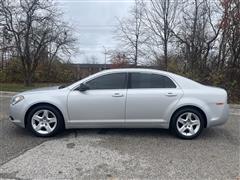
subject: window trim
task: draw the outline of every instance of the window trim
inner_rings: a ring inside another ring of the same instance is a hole
[[[154,73],[150,72],[151,73],[147,72],[129,72],[128,75],[128,84],[127,89],[135,89],[133,90],[140,89],[177,89],[178,87],[178,86],[173,79],[166,75]],[[131,88],[132,86],[132,74],[135,74],[133,73],[140,74],[152,74],[160,76],[163,76],[170,79],[175,86],[174,88]]]

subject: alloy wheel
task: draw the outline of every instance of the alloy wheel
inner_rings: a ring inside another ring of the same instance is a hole
[[[186,112],[182,114],[178,117],[177,122],[177,124],[176,122],[178,132],[184,136],[189,136],[187,137],[193,136],[198,133],[199,129],[200,131],[201,122],[199,118],[195,113],[190,112]]]
[[[55,129],[57,125],[57,119],[55,114],[49,110],[45,109],[41,110],[40,110],[36,112],[35,112],[31,119],[31,122],[33,130],[42,135],[46,135],[52,133]]]

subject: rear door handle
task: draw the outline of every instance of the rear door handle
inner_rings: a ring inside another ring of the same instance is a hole
[[[178,95],[175,93],[169,92],[165,94],[167,95],[166,96],[170,97],[174,97]]]
[[[111,96],[114,97],[123,97],[124,95],[120,93],[115,93]]]

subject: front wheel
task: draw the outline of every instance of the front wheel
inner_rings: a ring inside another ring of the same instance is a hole
[[[201,113],[198,111],[194,109],[190,108],[185,108],[187,109],[183,109],[174,114],[173,119],[172,117],[171,129],[173,130],[174,134],[183,139],[193,139],[199,136],[201,133],[204,127],[204,119]]]
[[[59,111],[53,107],[52,106],[44,105],[42,106],[38,106],[32,109],[28,115],[27,120],[27,128],[37,136],[42,137],[49,137],[54,135],[62,130],[64,126],[63,123],[63,119]]]

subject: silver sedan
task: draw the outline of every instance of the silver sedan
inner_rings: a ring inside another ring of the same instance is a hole
[[[171,73],[162,71],[146,69],[117,69],[115,70],[106,70],[88,77],[68,86],[45,88],[37,89],[20,93],[13,97],[10,106],[10,118],[12,122],[24,128],[28,129],[36,135],[44,137],[54,135],[64,129],[77,128],[162,128],[169,129],[177,136],[184,139],[192,139],[196,137],[206,128],[223,124],[227,121],[228,117],[227,93],[224,89],[206,86],[178,75]]]

